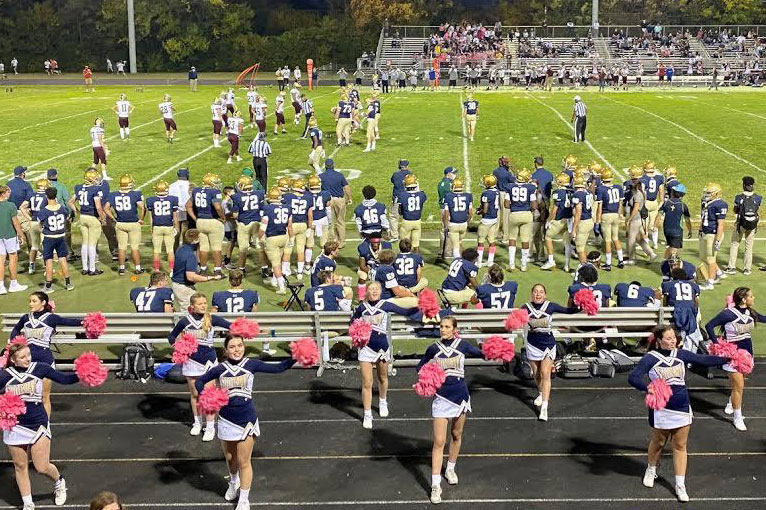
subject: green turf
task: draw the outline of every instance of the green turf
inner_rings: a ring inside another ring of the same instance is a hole
[[[363,133],[356,133],[353,146],[335,150],[331,107],[337,98],[337,88],[323,87],[312,93],[327,152],[341,169],[359,171],[361,176],[351,181],[355,203],[359,202],[363,184],[376,185],[380,200],[387,204],[390,198],[389,179],[399,158],[407,158],[429,197],[424,218],[437,219],[435,188],[445,166],[455,166],[470,179],[472,191],[478,198],[481,175],[495,168],[498,155],[508,155],[517,167],[531,165],[533,156],[544,155],[549,169],[557,169],[562,156],[573,152],[582,162],[597,159],[596,151],[620,172],[629,165],[651,159],[661,167],[671,164],[678,168],[681,181],[689,187],[689,206],[696,215],[703,184],[714,179],[722,184],[727,202],[740,190],[740,178],[749,173],[759,182],[766,165],[760,142],[766,134],[766,106],[762,92],[750,89],[709,92],[697,89],[605,93],[577,91],[589,107],[588,137],[593,147],[572,144],[569,121],[573,91],[558,91],[552,94],[519,90],[474,93],[482,106],[475,142],[463,143],[460,113],[462,92],[403,92],[383,97],[378,151],[363,154]],[[59,168],[61,181],[71,186],[78,183],[91,158],[88,131],[96,115],[105,117],[110,149],[109,172],[114,177],[129,171],[139,185],[163,175],[171,182],[179,165],[190,167],[193,181],[208,171],[218,172],[230,184],[249,159],[238,165],[226,165],[227,142],[219,149],[211,149],[210,104],[222,87],[203,86],[194,94],[185,86],[144,86],[140,92],[132,86],[98,86],[95,93],[86,94],[77,86],[22,86],[0,96],[0,180],[4,181],[17,163],[29,166],[32,177],[50,167]],[[110,262],[103,278],[74,277],[76,291],[54,293],[60,311],[132,311],[126,296],[130,288],[148,281],[146,275],[136,282],[117,277]],[[274,154],[270,160],[271,177],[307,172],[308,141],[299,139],[300,130],[289,122],[293,114],[287,109],[289,135],[273,136],[273,115],[266,121]],[[519,304],[535,281],[547,283],[551,299],[563,301],[569,277],[561,272],[547,273],[533,267],[529,272],[506,275],[520,282]],[[722,306],[724,295],[738,285],[748,284],[761,296],[766,288],[757,271],[752,277],[730,276],[718,289],[702,294],[702,317],[709,318]],[[119,141],[116,120],[111,108],[120,92],[126,92],[137,109],[131,118],[131,140]],[[654,287],[661,281],[656,270],[640,263],[634,268],[602,274],[602,281],[613,284],[636,279]],[[167,145],[157,105],[165,92],[171,94],[177,109],[178,134],[175,144]],[[247,280],[262,294],[262,309],[277,310],[281,299],[252,275]],[[353,276],[356,264],[355,245],[350,242],[342,254],[340,273]],[[1,311],[24,311],[25,295],[8,295],[0,298]],[[423,252],[430,263],[435,257],[437,230],[426,231]],[[429,263],[424,274],[436,285],[444,277],[444,268]],[[271,108],[277,88],[260,87]],[[205,292],[226,288],[225,283],[212,283],[199,286]],[[687,257],[696,263],[696,242],[687,243]],[[756,265],[763,262],[762,241],[756,241]],[[21,277],[22,283],[40,284],[43,276]],[[252,134],[248,129],[243,139],[243,156]],[[499,262],[507,262],[507,250],[499,247]],[[238,91],[238,105],[245,110],[244,91]],[[729,252],[726,242],[719,261],[724,265]],[[102,249],[101,261],[108,260]]]

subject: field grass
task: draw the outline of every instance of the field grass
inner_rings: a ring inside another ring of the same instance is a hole
[[[337,98],[337,88],[323,87],[312,93],[320,125],[325,133],[325,147],[339,168],[358,177],[351,181],[355,203],[359,203],[362,185],[375,184],[381,201],[388,204],[390,197],[389,178],[400,158],[407,158],[429,197],[425,215],[431,222],[438,218],[435,189],[445,166],[456,166],[478,198],[481,175],[495,169],[498,156],[506,154],[517,167],[530,165],[534,156],[543,155],[549,169],[557,171],[563,156],[572,152],[582,161],[602,160],[623,175],[626,167],[652,158],[660,168],[673,164],[689,190],[688,200],[693,216],[698,214],[701,191],[706,182],[717,181],[723,186],[725,199],[730,202],[741,189],[741,176],[750,174],[759,182],[766,169],[763,141],[766,137],[766,104],[762,91],[733,89],[714,92],[697,89],[597,93],[577,91],[589,107],[588,144],[572,144],[569,121],[573,91],[546,93],[517,90],[474,93],[482,106],[475,142],[465,141],[460,113],[462,92],[403,92],[383,97],[378,151],[363,154],[363,133],[356,133],[353,145],[336,150],[331,107]],[[151,183],[162,177],[173,181],[177,167],[189,166],[194,181],[207,172],[218,172],[225,183],[231,183],[250,159],[236,165],[226,165],[227,142],[219,150],[212,147],[209,105],[222,87],[203,86],[194,94],[184,86],[144,86],[141,91],[125,86],[99,86],[94,94],[84,94],[80,87],[21,85],[0,96],[0,181],[6,181],[15,165],[27,165],[32,180],[52,166],[60,170],[60,180],[71,187],[79,182],[91,159],[88,131],[96,115],[105,117],[110,150],[109,173],[114,177],[129,171],[146,194],[151,194]],[[100,256],[107,273],[101,278],[74,277],[76,291],[54,293],[60,311],[131,311],[127,290],[149,280],[145,276],[135,283],[127,276],[119,279],[103,248]],[[290,123],[292,112],[287,112],[289,134],[273,136],[273,115],[266,121],[274,154],[270,159],[270,176],[307,174],[308,141],[299,139],[301,130]],[[752,286],[758,296],[765,296],[766,287],[758,272],[750,277],[737,274],[702,296],[703,318],[709,318],[722,306],[725,294],[743,283]],[[533,282],[546,282],[551,299],[563,301],[569,277],[561,272],[548,273],[533,267],[528,273],[506,274],[521,283],[517,303],[526,298]],[[660,281],[657,269],[641,263],[633,268],[602,274],[602,281],[613,284],[636,279],[655,287]],[[120,142],[112,107],[120,92],[126,92],[137,109],[131,117],[131,140]],[[165,92],[172,94],[179,129],[175,144],[167,144],[157,106]],[[444,269],[433,264],[439,232],[433,222],[425,236],[426,276],[436,285],[443,279]],[[248,282],[262,294],[262,309],[278,309],[281,299],[252,275]],[[340,273],[354,275],[356,256],[354,243],[349,243],[342,254]],[[22,311],[26,308],[24,295],[7,295],[0,298],[1,311]],[[756,242],[756,265],[765,262],[762,239]],[[696,240],[688,243],[685,255],[696,264]],[[20,280],[35,286],[44,280],[40,273]],[[272,106],[276,87],[260,87]],[[225,283],[200,285],[205,293],[224,288]],[[253,132],[247,130],[243,140],[243,155]],[[244,91],[239,91],[237,104],[245,110]],[[719,258],[723,266],[728,255],[728,241]],[[501,248],[499,262],[507,262],[507,252]],[[759,352],[766,353],[766,349],[756,342]],[[757,330],[757,341],[765,336]],[[150,251],[145,237],[147,259]]]

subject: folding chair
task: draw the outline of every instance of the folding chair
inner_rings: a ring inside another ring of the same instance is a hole
[[[298,281],[294,282],[290,282],[286,276],[285,278],[286,282],[286,286],[289,290],[291,294],[290,298],[287,300],[284,306],[284,311],[290,311],[295,303],[300,311],[305,311],[304,303],[300,296],[301,289],[304,287],[304,283]]]

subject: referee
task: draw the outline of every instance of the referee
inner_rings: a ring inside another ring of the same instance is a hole
[[[301,139],[306,139],[308,134],[309,126],[309,121],[314,113],[313,106],[313,102],[307,98],[305,94],[301,94],[301,110],[304,114],[305,118],[305,125],[303,134]]]
[[[248,148],[248,152],[252,154],[253,158],[253,166],[256,178],[260,183],[263,189],[267,189],[268,174],[267,173],[267,157],[273,153],[269,144],[265,139],[266,137],[266,132],[259,132]]]
[[[582,101],[579,95],[574,96],[574,106],[572,116],[572,121],[575,122],[575,136],[573,142],[575,143],[585,141],[585,135],[587,120],[587,107]]]

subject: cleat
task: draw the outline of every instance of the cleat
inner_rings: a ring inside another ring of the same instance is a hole
[[[733,407],[730,401],[729,401],[726,406],[724,410],[724,413],[727,415],[733,415],[734,411]]]
[[[201,434],[202,430],[202,425],[199,423],[194,423],[190,431],[190,435],[194,436],[198,436]]]
[[[437,504],[441,503],[442,499],[441,497],[442,491],[441,486],[439,485],[436,485],[432,486],[431,491],[430,500],[432,504]]]
[[[48,294],[50,294],[55,292],[52,286],[48,285],[44,285],[42,291]]]
[[[362,426],[366,429],[372,429],[372,416],[364,416]]]
[[[86,276],[90,273],[89,272],[87,269],[84,269],[81,271],[81,275]]]
[[[3,285],[4,286],[0,286],[0,295],[3,295],[8,293],[8,292],[5,286]]]
[[[250,505],[249,501],[242,501],[237,504],[235,510],[250,510]]]
[[[262,357],[270,357],[276,354],[278,350],[271,348],[267,348],[269,349],[263,349],[261,352]]]
[[[748,276],[749,276],[753,273],[752,272],[750,269],[747,269],[743,270],[743,275]]]
[[[445,470],[444,477],[449,485],[457,485],[459,481],[458,477],[456,473],[453,469],[447,469],[449,470]]]
[[[223,498],[227,501],[234,501],[237,497],[240,485],[239,481],[233,483],[229,482],[227,490]]]
[[[114,262],[118,261],[118,256],[116,254],[112,254],[111,257],[112,257],[112,261]]]
[[[534,406],[539,407],[542,405],[543,399],[543,398],[542,394],[539,394],[533,402]]]
[[[681,486],[677,486],[675,487],[677,499],[681,502],[688,502],[691,500],[690,499],[687,492],[685,487]]]
[[[138,275],[146,273],[146,269],[142,268],[141,269],[137,269],[133,271],[134,275]]]
[[[652,488],[654,487],[655,479],[657,478],[656,469],[651,468],[647,467],[643,479],[643,484],[645,487]]]
[[[283,289],[278,289],[274,292],[278,295],[286,295],[286,289],[282,288]]]
[[[522,264],[521,266],[520,264],[520,271],[523,272],[527,272],[527,266],[526,264]]]
[[[612,266],[610,265],[604,265],[601,269],[608,272],[612,270]]]
[[[714,288],[713,284],[707,283],[709,284],[700,285],[700,290],[713,290]]]
[[[379,415],[381,418],[385,418],[389,416],[389,411],[387,402],[380,402],[379,405]]]
[[[88,275],[91,276],[96,276],[100,275],[104,273],[103,270],[97,269],[96,269],[92,271],[89,271]]]
[[[124,276],[126,273],[125,268],[119,268],[118,272],[119,276]]]
[[[203,438],[202,437],[203,442],[208,442],[212,441],[215,437],[215,426],[211,424],[211,425],[206,426],[206,427],[204,431]]]
[[[67,291],[71,291],[75,289],[74,284],[72,284],[71,282],[65,285],[67,286],[65,287]]]
[[[54,488],[54,502],[56,506],[61,506],[66,503],[67,495],[67,490],[66,483],[63,477],[55,483]]]
[[[736,268],[731,267],[727,267],[724,269],[724,273],[728,275],[733,275],[737,273]]]
[[[515,264],[511,264],[508,269],[510,272],[514,272],[516,269]]]
[[[27,504],[25,503],[22,510],[35,510],[35,506],[34,503],[29,503]]]
[[[622,269],[624,269],[625,265],[625,264],[623,261],[619,261],[617,265],[617,268]]]
[[[541,266],[542,271],[543,270],[551,270],[556,267],[556,266],[555,262],[551,262],[549,261],[545,263]]]
[[[738,419],[734,419],[733,423],[735,428],[739,431],[747,431],[747,428],[744,421],[744,418],[740,418]]]

